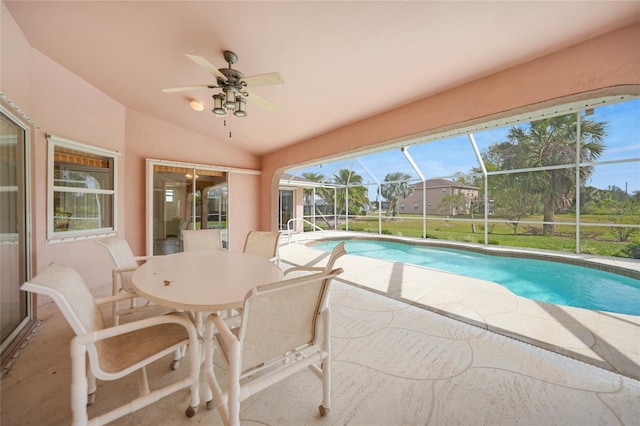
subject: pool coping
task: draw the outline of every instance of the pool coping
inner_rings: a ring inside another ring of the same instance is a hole
[[[338,261],[345,271],[340,280],[355,286],[503,335],[636,379],[640,381],[640,316],[594,311],[539,302],[517,296],[498,284],[423,267],[347,255]],[[327,254],[307,245],[318,240],[359,239],[394,241],[415,245],[424,245],[464,249],[492,255],[519,257],[557,261],[618,273],[622,270],[629,271],[620,275],[640,278],[640,260],[605,257],[509,247],[480,247],[476,244],[414,239],[407,237],[363,234],[350,231],[326,231],[322,233],[305,233],[292,236],[290,242],[306,249],[295,253],[281,245],[281,256],[288,263],[300,265],[320,264]],[[393,271],[402,271],[399,278],[393,278]],[[446,282],[448,291],[442,291]]]
[[[442,248],[455,248],[493,256],[521,258],[563,263],[591,268],[640,280],[640,260],[593,255],[559,252],[548,250],[488,245],[450,241],[383,235],[367,235],[357,234],[348,239],[369,240],[382,240],[407,244],[417,246],[426,246]],[[323,240],[339,240],[347,238],[343,236],[339,237],[325,237]]]

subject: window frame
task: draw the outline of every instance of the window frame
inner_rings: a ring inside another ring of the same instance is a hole
[[[90,238],[96,238],[116,234],[118,229],[117,223],[118,201],[119,187],[118,182],[119,152],[82,143],[57,136],[47,134],[48,148],[47,205],[47,243],[51,243],[80,240]],[[54,226],[55,210],[55,192],[80,193],[112,196],[111,210],[112,222],[111,226],[81,230],[55,231]],[[68,186],[59,186],[55,184],[55,169],[56,163],[55,156],[56,148],[64,148],[92,155],[107,157],[110,161],[110,174],[112,178],[112,189],[83,188]]]

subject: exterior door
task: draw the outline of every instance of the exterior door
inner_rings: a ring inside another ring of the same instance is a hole
[[[286,189],[280,189],[279,200],[279,230],[286,230],[288,225],[288,221],[294,217],[294,190]]]
[[[227,173],[216,169],[207,169],[202,166],[197,167],[191,167],[187,164],[164,162],[157,160],[148,160],[149,185],[152,190],[152,199],[147,201],[151,209],[150,216],[152,228],[150,233],[153,237],[152,254],[157,255],[169,254],[182,251],[182,231],[186,229],[200,229],[217,228],[221,230],[223,248],[228,246],[228,196]]]
[[[28,245],[28,216],[27,155],[29,135],[29,129],[23,126],[7,111],[0,109],[0,299],[1,307],[0,311],[2,362],[4,366],[33,322],[29,294],[19,290],[20,285],[27,280],[29,268]]]

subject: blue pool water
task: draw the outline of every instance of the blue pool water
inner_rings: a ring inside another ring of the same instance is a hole
[[[349,254],[412,264],[445,271],[498,283],[517,295],[539,301],[594,310],[640,315],[640,280],[590,268],[562,263],[521,258],[492,256],[463,250],[421,246],[374,240],[346,240],[345,248]],[[323,241],[312,247],[329,252],[341,241]]]

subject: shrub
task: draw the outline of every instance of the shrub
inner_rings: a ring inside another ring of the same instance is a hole
[[[640,242],[632,242],[634,243],[627,244],[625,248],[623,250],[626,255],[630,258],[635,259],[640,259]]]

